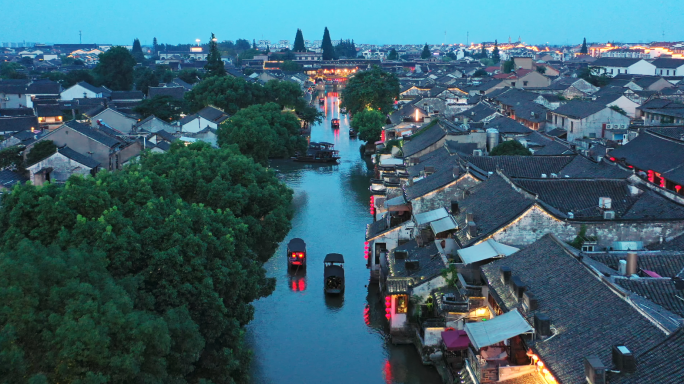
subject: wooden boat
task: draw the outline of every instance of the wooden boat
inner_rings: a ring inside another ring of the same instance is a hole
[[[342,255],[338,253],[331,253],[326,255],[324,262],[324,290],[326,294],[340,294],[344,293],[345,287],[345,275],[343,266],[344,262],[344,259]]]
[[[324,97],[320,97],[319,100],[319,105],[324,105],[325,103],[325,99]]]
[[[351,127],[349,129],[349,137],[351,138],[355,138],[357,137],[357,133],[355,129]]]
[[[334,118],[331,120],[331,124],[332,128],[337,129],[339,129],[340,125],[340,119],[338,118]]]
[[[311,142],[305,155],[297,155],[292,159],[297,162],[322,163],[336,163],[340,159],[338,150],[334,150],[334,144],[326,142]]]
[[[300,238],[294,238],[288,243],[287,250],[287,260],[288,268],[292,268],[297,267],[306,268],[306,245],[304,241]]]

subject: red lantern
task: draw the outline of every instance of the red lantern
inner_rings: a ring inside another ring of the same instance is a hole
[[[390,314],[386,314],[385,316],[388,320],[392,317],[391,316]]]

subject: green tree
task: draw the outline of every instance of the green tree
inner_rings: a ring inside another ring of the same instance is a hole
[[[4,196],[0,216],[0,266],[0,318],[3,325],[0,335],[0,375],[11,383],[62,382],[230,383],[247,381],[250,353],[244,343],[244,326],[254,317],[251,302],[272,292],[275,280],[266,277],[263,262],[269,259],[289,229],[291,192],[269,171],[239,153],[236,148],[215,149],[203,142],[187,146],[175,142],[167,154],[144,153],[138,163],[117,172],[101,172],[92,178],[71,177],[65,185],[50,184],[39,188],[29,184],[17,187]]]
[[[586,38],[584,38],[583,41],[580,51],[581,54],[588,54],[588,49],[586,41]]]
[[[421,53],[421,59],[429,59],[432,55],[428,46],[427,43],[426,43],[423,48],[422,52]]]
[[[52,155],[56,152],[57,148],[53,141],[49,140],[42,140],[35,144],[26,155],[26,165],[32,165]]]
[[[145,59],[139,39],[135,38],[137,39],[134,39],[133,46],[131,50],[131,54],[137,63],[144,63]]]
[[[228,120],[221,125],[217,133],[219,145],[223,147],[233,144],[237,145],[241,153],[251,157],[257,162],[267,166],[269,158],[289,158],[297,152],[306,150],[306,139],[300,135],[301,123],[295,114],[283,111],[281,106],[275,103],[266,104],[254,105],[240,110]]]
[[[247,50],[251,48],[251,46],[247,40],[245,39],[237,39],[235,44],[235,48],[237,52],[241,52]]]
[[[80,82],[86,82],[92,85],[96,85],[96,80],[91,71],[84,69],[80,70],[75,70],[67,72],[64,79],[63,87],[68,88]]]
[[[252,48],[254,50],[258,50],[258,48],[256,44],[255,39],[253,39]]]
[[[157,56],[157,55],[159,51],[159,47],[158,42],[156,37],[154,37],[153,40],[153,56]]]
[[[583,79],[595,86],[600,87],[604,87],[610,83],[611,79],[604,74],[606,73],[600,73],[598,68],[583,68],[578,72],[578,77]]]
[[[359,139],[367,142],[374,143],[381,139],[382,128],[384,125],[387,117],[377,110],[372,110],[368,109],[355,114],[351,121],[351,126],[356,129],[359,135]]]
[[[207,57],[207,62],[204,68],[205,68],[208,77],[217,76],[226,76],[226,71],[219,51],[214,33],[212,33],[209,45],[209,53]]]
[[[488,75],[488,72],[484,69],[480,68],[471,76],[476,77],[483,77]]]
[[[487,52],[485,43],[483,42],[481,47],[480,58],[488,58],[488,52]]]
[[[134,107],[134,112],[140,115],[142,119],[146,118],[149,116],[153,115],[165,121],[174,121],[179,120],[185,105],[184,101],[176,99],[170,96],[164,96],[158,95],[151,98],[145,99]]]
[[[237,60],[240,65],[245,60],[250,60],[254,58],[254,56],[258,55],[261,53],[257,50],[253,49],[249,49],[245,51],[244,51],[238,55],[238,59]]]
[[[335,57],[335,50],[332,43],[329,31],[327,27],[325,27],[324,32],[321,48],[322,48],[322,60],[333,60]]]
[[[514,63],[513,59],[510,59],[503,62],[502,69],[503,73],[510,73],[513,71],[514,67]]]
[[[20,71],[24,70],[24,67],[17,63],[11,62],[2,62],[0,65],[0,78],[5,79],[23,79],[27,78],[26,74]]]
[[[297,29],[297,31],[292,51],[295,52],[306,52],[307,50],[305,46],[305,44],[303,36],[301,29]]]
[[[541,74],[545,74],[546,72],[546,68],[547,67],[543,66],[540,65],[536,67],[536,71],[540,73]]]
[[[0,168],[4,169],[7,168],[12,168],[17,169],[22,171],[25,165],[23,159],[22,153],[25,147],[17,145],[9,147],[0,150]]]
[[[347,58],[354,58],[357,56],[357,52],[353,42],[353,40],[342,40],[339,44],[335,46],[335,51],[336,59],[343,56]]]
[[[399,96],[400,87],[398,78],[393,74],[383,71],[379,66],[374,66],[369,70],[360,72],[348,80],[347,84],[342,92],[342,101],[341,105],[347,109],[352,115],[367,109],[380,110],[383,114],[387,114],[393,110],[394,102]]]
[[[192,90],[186,93],[185,97],[188,103],[189,112],[195,112],[209,105],[213,105],[224,110],[227,113],[233,115],[240,109],[254,104],[258,104],[266,102],[266,93],[264,87],[259,84],[250,83],[243,79],[230,76],[222,77],[209,77],[194,86]]]
[[[529,156],[533,154],[517,140],[509,140],[499,144],[491,150],[490,155],[491,156],[515,155],[518,156]]]
[[[202,74],[196,69],[184,69],[178,72],[178,78],[185,82],[189,84],[194,84],[201,80],[202,76]]]
[[[303,67],[298,63],[290,60],[285,60],[280,66],[281,70],[291,72],[298,72],[302,71]]]
[[[397,60],[399,59],[397,51],[393,48],[392,48],[388,55],[387,59],[390,60]]]
[[[158,77],[153,70],[146,67],[140,67],[135,69],[134,74],[134,82],[136,89],[146,94],[148,93],[149,87],[158,87],[160,82]]]
[[[500,62],[501,58],[500,59],[500,54],[498,46],[498,40],[495,40],[494,46],[492,54],[492,58],[496,64],[497,63]]]
[[[114,91],[126,91],[132,89],[134,77],[134,68],[136,61],[126,47],[116,46],[99,55],[99,64],[93,69],[99,83]]]

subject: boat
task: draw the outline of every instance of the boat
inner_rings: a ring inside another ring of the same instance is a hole
[[[343,108],[340,108],[340,113],[342,114],[346,114],[347,112],[347,111],[345,107],[341,107]]]
[[[345,287],[345,277],[343,265],[344,261],[343,255],[336,253],[331,253],[326,255],[324,262],[324,290],[326,294],[340,294],[344,293]]]
[[[340,159],[338,150],[334,150],[334,144],[326,142],[311,142],[305,155],[297,155],[292,159],[297,162],[322,163],[336,163]]]
[[[320,97],[319,100],[319,105],[324,105],[325,103],[325,97]]]
[[[355,129],[351,127],[349,129],[349,137],[351,138],[355,138],[357,137],[357,133]]]
[[[287,262],[288,268],[295,268],[293,267],[302,268],[306,268],[306,245],[304,241],[300,238],[294,238],[288,243],[287,250]]]
[[[337,129],[339,129],[340,125],[340,119],[338,118],[334,118],[331,120],[331,124],[332,128]]]

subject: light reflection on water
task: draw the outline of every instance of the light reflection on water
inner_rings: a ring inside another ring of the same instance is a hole
[[[265,265],[268,275],[277,279],[276,289],[272,295],[256,302],[254,319],[248,326],[247,340],[254,353],[251,375],[254,383],[408,383],[441,383],[435,368],[423,366],[414,346],[395,346],[389,341],[383,303],[379,299],[377,286],[368,286],[369,273],[365,266],[363,251],[365,228],[371,219],[368,213],[370,166],[359,154],[360,141],[348,138],[349,118],[339,112],[339,99],[328,95],[325,106],[326,117],[323,123],[312,128],[312,141],[334,142],[342,158],[339,165],[302,164],[284,160],[273,161],[271,166],[294,191],[295,216],[292,222],[292,229],[272,259]],[[345,295],[329,297],[323,293],[323,258],[330,252],[342,253],[345,259],[346,281]],[[297,236],[307,243],[307,268],[296,272],[287,270],[285,256],[287,243]],[[340,130],[332,130],[329,120],[340,117]]]

